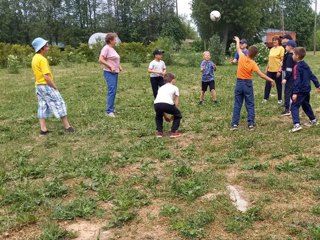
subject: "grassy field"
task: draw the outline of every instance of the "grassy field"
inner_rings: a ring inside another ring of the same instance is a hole
[[[175,73],[181,93],[181,110],[184,116],[180,127],[184,137],[172,140],[167,136],[162,139],[155,139],[153,98],[145,64],[138,69],[124,63],[124,72],[120,75],[116,107],[119,115],[114,119],[104,116],[106,87],[100,65],[92,63],[87,64],[52,67],[56,82],[68,106],[69,120],[76,129],[76,134],[65,134],[59,120],[53,119],[48,120],[48,128],[53,132],[48,136],[40,138],[38,121],[36,115],[37,103],[31,69],[23,69],[19,75],[8,74],[5,69],[0,70],[0,235],[0,239],[70,239],[79,237],[79,233],[70,231],[70,225],[84,224],[93,225],[101,232],[100,239],[175,239],[320,239],[320,127],[305,128],[297,134],[288,133],[292,126],[291,117],[281,117],[280,113],[283,109],[279,107],[275,96],[266,104],[262,103],[264,80],[254,77],[257,128],[253,131],[247,131],[246,112],[243,108],[239,131],[233,132],[229,130],[232,111],[236,66],[220,66],[216,73],[216,86],[220,105],[212,105],[207,94],[204,106],[198,106],[200,73],[198,68],[169,66],[168,71]],[[250,209],[244,213],[237,211],[230,200],[226,188],[229,184],[238,187],[250,204]],[[307,60],[316,75],[320,77],[320,57],[309,54]],[[317,115],[320,116],[320,99],[313,89],[311,103]],[[307,122],[306,116],[302,113],[302,122]],[[170,131],[170,125],[166,124],[165,131]]]

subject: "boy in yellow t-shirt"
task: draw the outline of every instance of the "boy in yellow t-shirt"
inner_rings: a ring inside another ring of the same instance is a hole
[[[248,126],[249,130],[253,130],[255,126],[255,118],[254,97],[252,79],[252,72],[256,72],[260,77],[270,82],[273,87],[274,81],[270,78],[261,72],[257,64],[253,59],[258,53],[258,49],[254,46],[249,47],[247,56],[243,54],[240,48],[240,41],[238,37],[234,37],[236,44],[237,51],[239,55],[239,59],[237,73],[237,78],[235,90],[234,106],[231,126],[231,130],[237,130],[239,125],[241,109],[243,104],[244,99],[248,115]]]
[[[32,45],[36,53],[32,60],[32,68],[35,78],[36,92],[38,99],[38,116],[40,124],[40,135],[47,135],[49,132],[47,128],[45,119],[49,117],[52,114],[57,118],[61,119],[64,126],[66,132],[74,133],[74,128],[70,126],[67,117],[67,112],[65,103],[57,87],[53,81],[53,76],[49,66],[48,60],[43,56],[48,53],[49,49],[48,42],[42,38],[39,37],[33,40]]]

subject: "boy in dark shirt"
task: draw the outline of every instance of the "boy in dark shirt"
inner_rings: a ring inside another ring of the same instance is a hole
[[[296,46],[296,42],[292,40],[289,40],[286,44],[286,55],[285,62],[282,63],[287,67],[283,70],[285,71],[285,76],[283,80],[282,79],[282,84],[285,85],[285,89],[284,93],[285,101],[284,105],[285,107],[284,111],[282,113],[283,116],[287,116],[291,115],[290,110],[290,100],[292,95],[293,81],[293,70],[295,63],[292,58],[293,53],[294,49]]]
[[[293,59],[296,63],[293,70],[293,79],[294,77],[291,111],[294,128],[289,132],[296,132],[301,130],[299,111],[300,105],[310,120],[308,125],[306,126],[310,126],[319,125],[310,104],[310,93],[311,89],[310,80],[312,80],[319,93],[320,91],[320,86],[317,78],[312,72],[307,64],[303,60],[306,54],[306,50],[302,47],[298,47],[294,49],[293,55]]]

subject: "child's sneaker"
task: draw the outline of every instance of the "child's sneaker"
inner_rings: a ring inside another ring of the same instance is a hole
[[[48,129],[47,131],[44,131],[40,130],[40,136],[44,136],[49,134],[49,133]]]
[[[238,125],[232,125],[230,130],[233,131],[238,130]]]
[[[162,138],[163,136],[163,132],[157,131],[156,134],[157,139],[158,138]]]
[[[254,130],[255,126],[255,124],[251,124],[249,125],[248,126],[249,131],[250,130]]]
[[[262,103],[267,103],[269,101],[267,99],[263,99]]]
[[[289,131],[293,133],[298,131],[302,130],[302,128],[300,124],[295,124],[294,127]]]
[[[176,131],[177,132],[171,132],[170,134],[170,138],[176,138],[182,136],[182,134],[181,133]]]
[[[281,105],[282,104],[282,100],[278,100],[278,104]]]
[[[70,127],[64,130],[69,133],[74,133],[75,131],[75,129],[74,128],[70,126]]]
[[[290,116],[291,114],[290,110],[285,110],[280,114],[283,116]]]
[[[305,124],[305,126],[310,127],[315,126],[319,124],[317,120],[318,119],[313,119],[315,120],[312,120]]]
[[[105,114],[109,117],[115,118],[116,117],[114,113],[112,112]]]

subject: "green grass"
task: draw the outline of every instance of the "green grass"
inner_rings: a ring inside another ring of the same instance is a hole
[[[59,120],[51,119],[46,122],[51,133],[46,137],[40,137],[38,120],[36,116],[37,102],[31,69],[22,69],[19,74],[8,74],[6,69],[0,69],[0,237],[5,233],[18,239],[17,230],[25,235],[24,239],[68,239],[70,234],[64,230],[65,226],[73,223],[77,220],[96,221],[116,232],[120,239],[129,235],[139,239],[138,232],[149,231],[155,224],[170,239],[284,239],[319,239],[320,159],[319,145],[320,127],[306,128],[296,134],[289,134],[292,119],[278,116],[282,110],[273,96],[267,104],[262,104],[264,81],[255,76],[254,83],[257,128],[253,131],[247,131],[246,112],[243,108],[239,130],[233,133],[229,129],[233,104],[233,95],[236,66],[220,66],[216,72],[219,106],[211,105],[208,93],[203,106],[198,107],[200,73],[198,68],[188,67],[168,66],[168,71],[175,73],[181,93],[181,109],[183,116],[181,127],[183,137],[176,139],[154,137],[155,129],[153,99],[147,71],[147,63],[136,68],[124,63],[124,72],[120,74],[116,103],[119,115],[116,119],[107,118],[104,113],[106,88],[100,65],[93,63],[52,67],[56,82],[68,106],[69,120],[76,129],[76,134],[65,134]],[[251,203],[249,213],[238,213],[227,197],[226,188],[229,184],[240,185]],[[320,76],[319,58],[309,55],[307,60],[316,75]],[[320,97],[312,91],[311,103],[317,115],[320,116]],[[215,199],[204,200],[206,194],[215,194]],[[170,131],[170,125],[165,123],[165,132]],[[261,206],[261,199],[270,199]],[[308,119],[302,113],[302,123]],[[104,203],[110,204],[111,208],[104,208]],[[146,210],[148,218],[144,219],[143,214]]]

